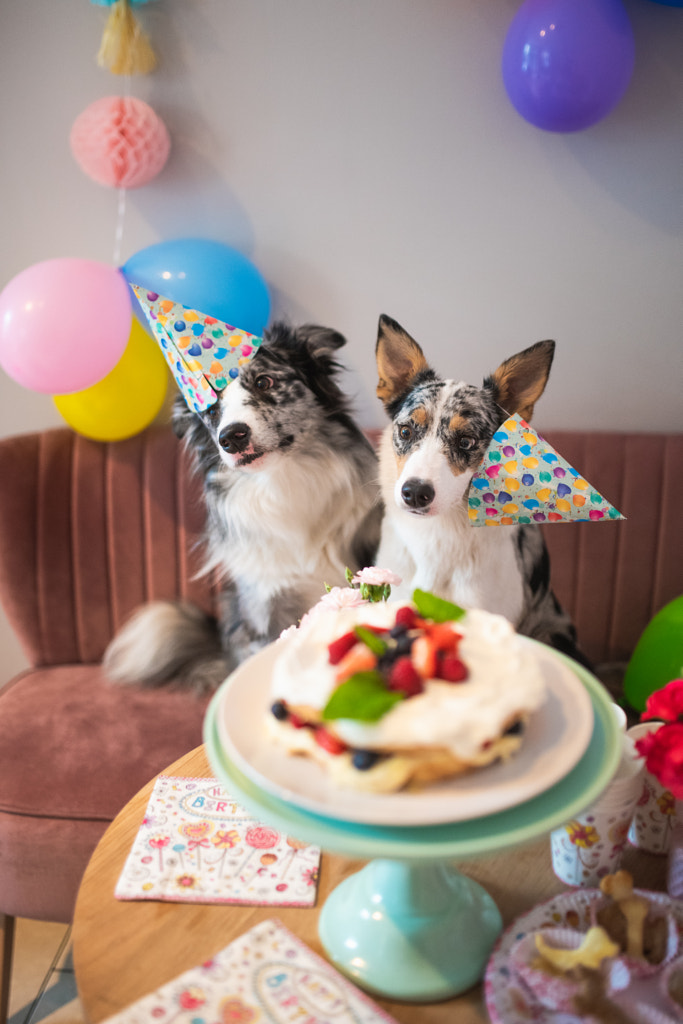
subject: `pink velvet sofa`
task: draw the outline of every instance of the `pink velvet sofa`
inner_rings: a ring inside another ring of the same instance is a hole
[[[79,882],[93,849],[112,818],[145,782],[199,742],[206,701],[168,690],[147,692],[113,686],[104,676],[99,663],[109,639],[134,607],[149,599],[183,596],[210,610],[214,599],[210,580],[195,578],[203,511],[183,451],[169,428],[161,427],[124,442],[100,445],[63,429],[0,440],[0,598],[32,667],[0,688],[0,916],[4,916],[5,968],[0,997],[0,1024],[6,1007],[13,921],[16,916],[66,922],[71,918]],[[573,615],[584,649],[613,690],[638,638],[653,613],[682,590],[683,544],[678,520],[683,503],[683,435],[551,433],[547,439],[627,516],[626,522],[546,527],[556,593]]]

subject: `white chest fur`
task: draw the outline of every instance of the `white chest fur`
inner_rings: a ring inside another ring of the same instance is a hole
[[[381,480],[386,509],[377,564],[400,575],[404,582],[392,591],[395,596],[407,599],[415,588],[428,590],[465,607],[475,607],[503,615],[516,626],[521,619],[524,605],[524,588],[515,549],[516,527],[472,527],[469,522],[464,501],[438,515],[416,515],[397,506],[395,499],[395,464],[389,436],[385,435],[382,447]]]

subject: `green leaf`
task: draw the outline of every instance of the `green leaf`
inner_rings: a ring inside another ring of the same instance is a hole
[[[369,628],[359,625],[354,628],[354,632],[357,638],[369,648],[371,652],[379,657],[387,651],[387,644],[375,633]]]
[[[377,721],[405,696],[401,692],[387,690],[382,676],[377,670],[355,673],[334,691],[322,713],[322,719],[326,721],[343,718],[372,723]]]
[[[439,623],[458,620],[465,615],[465,610],[455,604],[423,590],[417,589],[413,592],[412,600],[420,616]]]

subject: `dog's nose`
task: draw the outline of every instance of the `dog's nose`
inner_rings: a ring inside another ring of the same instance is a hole
[[[401,491],[401,495],[404,502],[409,508],[418,509],[426,509],[433,501],[435,496],[435,492],[431,483],[417,478],[411,478],[403,484]]]
[[[245,451],[249,445],[251,440],[251,432],[250,427],[245,423],[241,422],[237,422],[229,425],[221,430],[218,439],[220,445],[228,454],[237,454]]]

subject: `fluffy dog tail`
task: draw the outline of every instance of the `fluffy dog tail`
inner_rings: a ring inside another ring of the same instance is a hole
[[[216,621],[191,604],[157,601],[144,605],[136,611],[110,643],[104,654],[103,667],[109,678],[118,683],[153,688],[168,684],[177,689],[191,690],[201,696],[214,691],[228,674],[228,660],[222,649]]]

